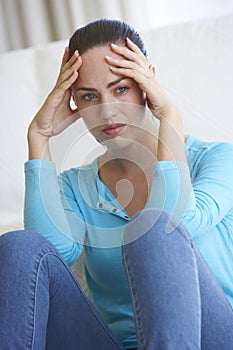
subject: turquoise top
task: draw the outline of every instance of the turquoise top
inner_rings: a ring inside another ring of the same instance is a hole
[[[48,161],[34,160],[28,161],[25,165],[26,182],[25,205],[25,228],[39,232],[50,240],[55,246],[70,266],[77,260],[85,245],[85,269],[90,299],[117,338],[121,341],[126,348],[137,347],[135,325],[131,298],[126,277],[122,263],[121,244],[125,226],[131,219],[114,196],[101,180],[98,175],[98,158],[90,164],[65,171],[57,178],[55,163]],[[194,137],[189,135],[186,142],[186,147],[188,164],[180,162],[166,161],[156,162],[153,167],[154,171],[153,181],[149,198],[146,207],[158,207],[173,212],[186,226],[220,284],[231,305],[233,306],[233,145],[225,142],[204,142]]]

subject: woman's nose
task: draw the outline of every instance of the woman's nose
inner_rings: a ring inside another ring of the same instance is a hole
[[[117,104],[113,96],[109,95],[107,96],[103,96],[101,100],[101,104],[99,105],[100,111],[100,117],[103,119],[107,120],[111,119],[115,116],[117,115]]]
[[[113,103],[109,102],[104,102],[106,103],[102,103],[100,107],[100,115],[101,119],[107,120],[111,120],[116,114],[116,113]]]

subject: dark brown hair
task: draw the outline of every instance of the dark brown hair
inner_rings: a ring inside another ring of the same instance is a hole
[[[135,29],[125,22],[120,20],[103,18],[91,22],[84,26],[76,30],[70,39],[69,43],[70,51],[71,56],[77,49],[81,55],[85,52],[95,47],[106,45],[111,43],[122,44],[124,45],[127,37],[136,44],[145,56],[147,55],[144,45],[143,41],[138,33]]]

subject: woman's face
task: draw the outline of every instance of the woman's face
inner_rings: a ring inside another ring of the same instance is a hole
[[[83,119],[88,129],[98,141],[112,147],[118,145],[122,145],[138,138],[145,123],[145,99],[143,93],[134,80],[125,76],[117,75],[112,72],[109,65],[106,60],[105,56],[117,57],[123,59],[121,56],[113,52],[109,46],[101,46],[89,50],[82,55],[82,64],[80,69],[78,78],[73,87],[73,97]]]

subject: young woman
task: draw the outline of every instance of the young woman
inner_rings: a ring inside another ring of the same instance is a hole
[[[65,50],[58,79],[53,89],[31,123],[28,132],[29,160],[25,166],[26,182],[25,205],[25,231],[7,233],[0,238],[1,281],[0,292],[0,344],[2,349],[98,349],[192,349],[231,350],[233,342],[233,256],[232,252],[233,244],[233,146],[227,143],[208,143],[184,134],[180,112],[168,95],[164,93],[157,80],[154,66],[149,64],[142,40],[136,31],[126,23],[116,20],[100,19],[77,30],[71,38],[69,46]],[[55,166],[51,159],[49,148],[49,139],[61,132],[79,118],[83,119],[90,133],[106,148],[105,152],[89,164],[63,172],[57,180]],[[85,246],[85,271],[88,288],[88,299],[84,294],[67,265],[74,265],[82,251]],[[77,107],[71,109],[71,98]]]

